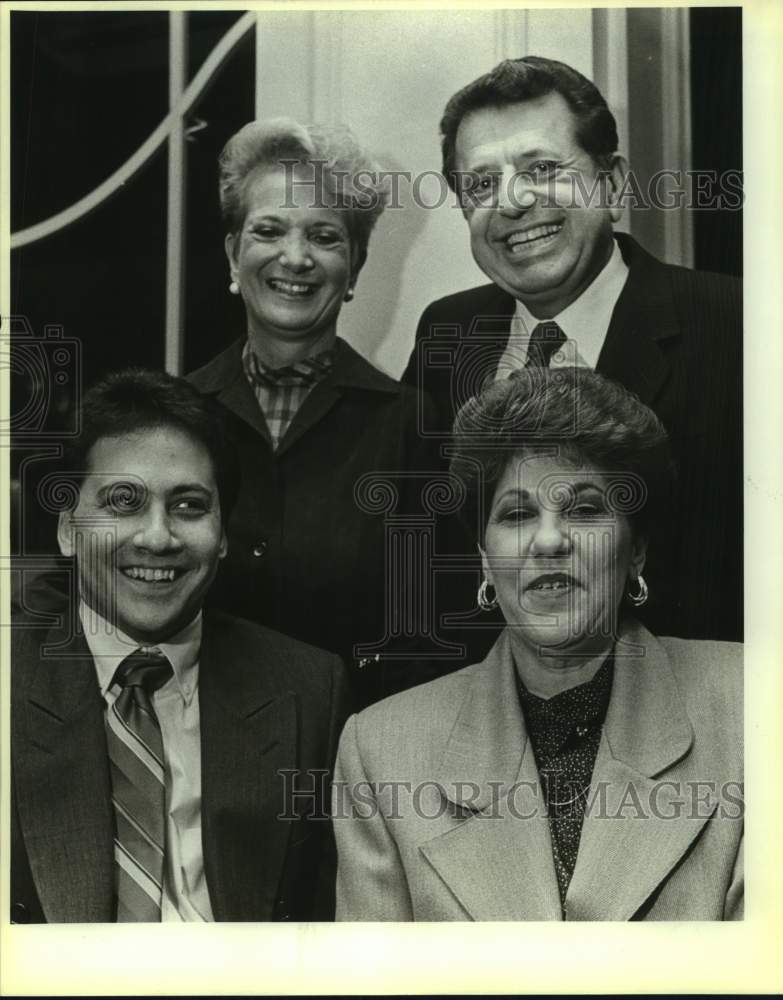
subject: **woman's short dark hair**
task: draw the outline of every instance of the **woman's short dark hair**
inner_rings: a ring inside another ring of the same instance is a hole
[[[666,517],[669,512],[674,484],[674,468],[665,429],[657,416],[633,394],[618,383],[586,368],[554,369],[530,367],[518,370],[508,379],[492,383],[460,409],[454,424],[454,452],[449,471],[467,495],[461,512],[469,528],[481,542],[497,482],[513,457],[541,451],[552,456],[554,450],[565,465],[586,464],[609,476],[611,481],[608,493],[611,508],[627,516],[637,534],[648,535],[652,524]]]
[[[537,56],[504,61],[454,94],[447,104],[440,125],[442,145],[443,173],[451,189],[458,193],[455,149],[458,129],[464,117],[469,113],[490,107],[497,108],[540,97],[556,91],[563,97],[576,118],[576,137],[582,149],[589,154],[601,169],[611,169],[613,154],[617,152],[618,140],[616,121],[599,90],[590,80],[565,63]]]
[[[227,232],[234,234],[241,228],[246,212],[245,195],[248,182],[258,168],[276,168],[283,164],[301,164],[313,171],[313,197],[329,206],[345,211],[347,229],[357,252],[357,273],[365,261],[371,232],[387,204],[388,190],[378,166],[360,146],[347,126],[302,124],[290,118],[279,118],[249,122],[229,139],[221,152],[219,185],[222,216]]]
[[[235,448],[225,426],[225,417],[219,404],[201,393],[186,380],[163,372],[134,368],[128,368],[108,375],[93,385],[84,396],[80,410],[80,433],[67,450],[65,470],[79,484],[89,469],[90,451],[97,442],[106,438],[121,438],[137,432],[162,428],[175,428],[204,446],[211,459],[220,501],[222,521],[225,525],[236,501],[239,488],[240,470]]]

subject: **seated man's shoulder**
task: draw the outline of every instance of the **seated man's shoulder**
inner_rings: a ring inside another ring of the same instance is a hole
[[[10,664],[15,690],[19,686],[30,667],[40,659],[41,651],[45,633],[40,627],[36,627],[34,620],[24,614],[16,614],[12,616],[10,640]]]
[[[12,665],[21,665],[31,656],[38,657],[43,646],[61,645],[70,638],[69,626],[72,631],[76,626],[72,618],[68,602],[65,598],[56,613],[46,614],[32,613],[18,609],[12,609],[11,624],[11,641]]]
[[[44,616],[15,611],[11,617],[9,662],[13,703],[20,699],[24,701],[53,667],[65,668],[66,673],[60,675],[69,679],[69,684],[84,676],[82,672],[86,664],[92,669],[92,660],[80,634],[81,625],[72,614],[72,610],[67,604],[57,614]]]
[[[333,653],[289,636],[257,623],[231,615],[225,612],[210,608],[204,612],[204,630],[209,632],[211,641],[218,643],[232,656],[264,656],[268,662],[280,660],[284,661],[292,679],[296,679],[300,674],[312,677],[314,672],[326,676],[342,671],[343,667],[340,657]]]

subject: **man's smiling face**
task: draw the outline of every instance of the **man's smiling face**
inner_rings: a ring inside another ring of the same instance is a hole
[[[102,437],[90,448],[88,469],[81,486],[78,505],[72,513],[60,515],[58,536],[63,555],[76,555],[80,595],[86,604],[140,644],[155,644],[175,634],[197,615],[226,548],[213,463],[207,450],[199,441],[173,425],[139,430],[122,437]]]
[[[616,156],[611,171],[604,172],[580,146],[575,133],[576,119],[562,96],[555,91],[541,97],[500,107],[488,107],[468,113],[459,126],[456,141],[456,169],[470,176],[470,194],[464,211],[469,225],[474,259],[491,280],[525,304],[539,319],[555,316],[577,298],[607,263],[613,248],[613,224],[622,213],[613,200],[623,181],[624,161]]]

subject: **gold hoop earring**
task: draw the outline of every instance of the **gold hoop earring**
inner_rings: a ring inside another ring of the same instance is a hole
[[[488,612],[493,610],[498,607],[496,592],[494,586],[485,578],[482,582],[477,593],[477,604],[481,611]],[[492,595],[488,597],[488,588],[492,586]]]
[[[638,607],[644,605],[648,598],[649,594],[649,589],[647,584],[641,574],[637,578],[636,582],[638,586],[638,593],[634,594],[629,591],[627,595],[629,600],[633,606]]]

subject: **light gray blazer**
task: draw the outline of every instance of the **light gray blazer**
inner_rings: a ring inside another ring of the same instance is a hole
[[[342,734],[335,776],[333,811],[338,853],[337,918],[343,920],[741,920],[743,900],[742,838],[743,718],[742,647],[736,644],[655,637],[636,622],[628,622],[617,643],[611,699],[599,747],[576,865],[565,902],[565,918],[560,906],[548,821],[542,804],[537,769],[519,703],[507,629],[483,662],[390,698],[350,718]]]

